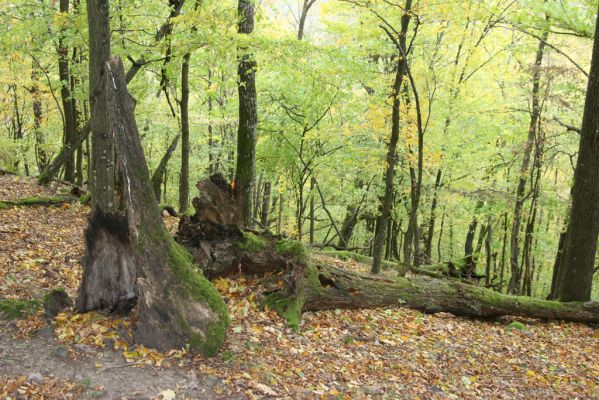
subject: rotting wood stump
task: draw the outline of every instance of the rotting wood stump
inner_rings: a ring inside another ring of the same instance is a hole
[[[428,313],[447,312],[460,316],[484,318],[508,315],[591,323],[599,323],[599,302],[564,303],[534,299],[529,297],[505,295],[477,285],[464,283],[454,279],[441,279],[425,276],[418,276],[410,278],[363,274],[338,268],[319,261],[312,261],[301,244],[267,232],[243,231],[238,228],[240,219],[240,207],[230,187],[222,175],[215,175],[198,183],[199,196],[193,199],[195,215],[181,219],[176,240],[189,250],[195,262],[209,278],[239,274],[246,275],[274,273],[280,275],[279,285],[265,294],[266,303],[289,321],[293,328],[299,328],[301,312],[341,308],[408,307]]]

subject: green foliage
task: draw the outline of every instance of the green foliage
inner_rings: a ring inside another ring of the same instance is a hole
[[[0,316],[10,320],[25,317],[34,314],[41,309],[41,303],[37,300],[24,300],[4,299],[0,299]]]

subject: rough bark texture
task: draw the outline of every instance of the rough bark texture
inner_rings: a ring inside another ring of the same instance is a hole
[[[70,144],[75,138],[76,134],[76,118],[75,101],[71,95],[70,85],[71,77],[69,69],[68,48],[65,44],[64,35],[64,30],[60,30],[58,51],[59,61],[59,75],[61,83],[61,98],[63,107],[64,119],[64,145]],[[65,159],[64,181],[73,182],[75,177],[75,161],[72,154]],[[60,12],[68,15],[69,9],[69,0],[60,0]]]
[[[241,206],[222,176],[216,175],[199,183],[200,196],[192,201],[197,213],[192,217],[183,219],[180,224],[177,240],[190,249],[196,262],[211,277],[240,274],[284,273],[266,295],[266,302],[288,320],[293,328],[299,328],[301,312],[326,309],[406,306],[430,313],[441,312],[450,312],[456,315],[475,317],[492,317],[509,314],[530,317],[588,322],[599,322],[599,303],[561,303],[506,295],[455,279],[438,279],[420,276],[412,278],[374,276],[340,269],[309,258],[300,243],[266,233],[262,234],[243,232],[235,225]],[[434,276],[442,276],[442,272],[437,272]],[[451,275],[450,265],[446,272]]]
[[[93,205],[107,211],[115,209],[114,157],[113,141],[108,132],[108,115],[104,85],[105,78],[103,74],[104,63],[110,59],[110,41],[109,8],[108,0],[89,0],[87,4],[89,33],[89,91],[91,112],[90,113],[90,123],[92,142],[92,174],[90,178],[90,187]]]
[[[541,106],[539,98],[540,88],[540,74],[548,32],[544,31],[537,50],[533,73],[532,104],[531,116],[528,134],[524,147],[524,152],[519,171],[519,177],[516,195],[512,225],[510,245],[510,254],[511,276],[508,288],[508,293],[515,294],[519,291],[522,273],[519,263],[520,250],[519,243],[522,214],[524,203],[527,197],[525,193],[531,153],[537,132],[537,126],[541,113]]]
[[[581,131],[579,150],[572,191],[572,207],[557,279],[557,298],[562,301],[585,301],[590,299],[592,284],[592,279],[597,248],[597,240],[599,232],[599,16],[596,29],[591,68],[586,96],[585,107]]]
[[[240,48],[238,62],[239,121],[237,144],[237,158],[235,178],[235,192],[242,199],[243,211],[242,215],[244,224],[248,226],[252,225],[252,189],[255,172],[255,151],[257,136],[257,100],[255,76],[256,64],[254,56],[245,48]],[[238,0],[238,33],[248,35],[253,33],[255,4],[250,0]]]
[[[187,210],[189,201],[189,162],[190,148],[189,137],[190,133],[189,120],[189,69],[190,53],[184,54],[181,76],[181,97],[180,104],[182,141],[181,151],[181,169],[179,187],[179,212],[184,214]]]
[[[48,184],[53,179],[69,157],[73,157],[75,150],[80,148],[81,144],[85,141],[91,131],[90,122],[88,121],[83,126],[80,133],[77,137],[72,145],[66,143],[52,162],[47,165],[41,173],[38,179],[38,184]],[[157,32],[155,38],[155,42],[160,42],[167,32],[171,24],[171,19],[177,17],[180,13],[185,1],[179,0],[172,9],[166,22],[160,28]],[[151,51],[148,51],[147,54],[134,61],[126,74],[126,82],[129,84],[146,63],[145,57],[150,55]],[[74,7],[78,7],[78,2],[76,2]]]
[[[510,315],[594,323],[599,322],[599,302],[579,303],[562,303],[515,296],[504,295],[482,287],[459,282],[423,277],[418,277],[409,279],[400,277],[392,278],[361,274],[322,264],[313,264],[293,272],[291,283],[268,295],[268,302],[294,325],[299,322],[300,312],[342,308],[360,308],[393,306],[408,307],[428,313],[449,312],[455,315],[482,318]]]
[[[284,270],[286,265],[286,258],[276,253],[276,242],[281,237],[266,233],[261,235],[248,231],[243,231],[237,226],[240,220],[242,206],[240,200],[235,195],[222,174],[217,173],[209,178],[198,183],[197,187],[201,195],[191,200],[196,212],[191,218],[187,216],[181,219],[177,236],[177,241],[185,246],[191,252],[194,263],[200,267],[206,276],[210,278],[236,274],[256,274]]]
[[[402,17],[401,22],[401,33],[397,39],[399,40],[398,57],[394,82],[392,89],[392,125],[391,134],[388,146],[386,159],[385,186],[385,192],[381,202],[381,206],[380,215],[377,220],[376,229],[373,246],[373,259],[372,272],[376,274],[380,272],[383,255],[385,235],[392,206],[395,172],[395,166],[397,162],[397,143],[399,138],[400,126],[400,91],[407,67],[407,60],[404,55],[407,54],[406,36],[411,16],[411,0],[406,0],[405,13]]]
[[[161,187],[163,183],[163,179],[166,171],[168,163],[172,155],[175,151],[180,137],[181,135],[177,134],[173,140],[165,153],[161,159],[151,178],[152,185],[157,199],[160,203],[161,195]]]
[[[122,249],[126,256],[119,257],[113,270],[119,273],[125,260],[128,269],[135,271],[137,290],[137,318],[135,326],[136,342],[161,350],[179,348],[189,344],[191,349],[209,355],[215,353],[222,345],[228,320],[226,306],[215,288],[194,267],[188,253],[172,239],[162,221],[159,208],[155,198],[133,113],[133,100],[126,89],[124,69],[120,60],[116,58],[106,63],[106,90],[109,115],[109,132],[114,139],[116,152],[124,185],[124,196],[127,212],[121,228],[124,232],[119,238],[107,233],[108,240],[129,246]],[[94,253],[90,252],[87,256],[84,273],[85,278],[80,289],[79,299],[88,299],[95,294],[87,289],[101,286],[92,282],[94,276],[101,276],[100,272],[93,269],[107,269],[100,258],[94,260]],[[114,310],[120,304],[122,296],[116,296],[111,292],[109,297],[95,300],[105,309]],[[115,272],[101,288],[118,287],[115,283],[123,280]],[[87,310],[85,301],[79,300],[80,309]],[[106,251],[103,245],[99,251]],[[118,219],[117,214],[109,214]],[[107,263],[114,263],[110,258]]]

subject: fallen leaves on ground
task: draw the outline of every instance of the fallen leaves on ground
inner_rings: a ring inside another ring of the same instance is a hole
[[[68,312],[61,314],[53,321],[56,339],[68,345],[82,344],[102,348],[109,346],[122,353],[128,362],[160,369],[173,367],[193,369],[204,375],[220,379],[212,390],[223,397],[335,399],[373,398],[470,399],[487,398],[508,399],[599,398],[599,334],[589,326],[577,324],[518,319],[521,324],[512,324],[512,317],[490,322],[458,318],[448,314],[427,315],[408,309],[335,310],[304,314],[300,333],[293,332],[275,312],[260,307],[260,294],[264,289],[260,280],[247,278],[220,279],[213,282],[227,302],[232,320],[225,346],[217,356],[209,359],[188,354],[184,349],[163,354],[133,343],[132,327],[135,316],[124,318],[109,317],[95,313],[79,314]],[[1,211],[0,240],[0,297],[39,299],[50,288],[62,286],[72,295],[76,292],[81,267],[78,261],[83,254],[83,232],[88,209],[77,205],[66,207],[24,207]],[[67,387],[70,383],[48,380],[48,388],[15,378],[0,380],[0,395],[18,390],[58,390],[52,388]],[[44,323],[37,315],[16,322],[17,331],[27,335]],[[353,261],[346,262],[335,260],[337,266],[358,270],[368,268]],[[172,398],[171,391],[165,390],[159,398]],[[176,220],[168,220],[171,229],[176,228]]]

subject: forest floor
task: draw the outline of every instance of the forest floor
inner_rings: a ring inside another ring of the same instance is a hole
[[[215,284],[227,301],[232,320],[225,346],[217,356],[208,359],[190,354],[183,350],[163,354],[135,345],[131,338],[132,317],[117,318],[91,313],[80,315],[71,311],[59,314],[53,321],[45,321],[40,312],[17,320],[0,320],[0,398],[213,399],[229,398],[358,399],[366,398],[421,399],[495,398],[500,399],[554,399],[599,398],[599,331],[585,325],[509,318],[487,321],[458,318],[448,314],[427,315],[407,309],[338,310],[304,314],[300,334],[293,333],[274,312],[259,308],[260,283],[254,279],[218,279]],[[16,207],[0,211],[0,299],[41,299],[48,290],[62,286],[74,299],[81,273],[80,260],[83,254],[83,233],[89,208],[78,204],[68,204],[58,207]],[[30,179],[0,175],[0,201],[52,193],[59,188],[41,189]],[[351,261],[330,260],[342,268],[367,269],[364,265]],[[177,219],[168,217],[166,225],[176,229]]]

